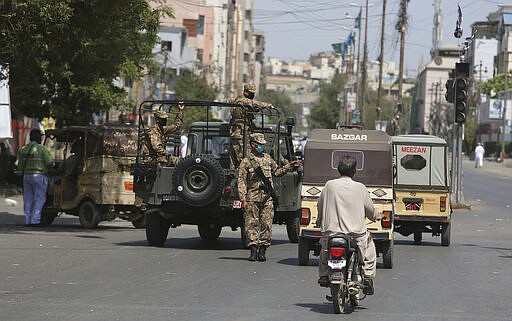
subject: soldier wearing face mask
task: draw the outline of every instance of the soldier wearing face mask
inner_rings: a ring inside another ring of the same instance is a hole
[[[265,183],[269,183],[272,187],[272,176],[281,176],[291,169],[295,169],[303,163],[300,160],[292,161],[281,167],[279,167],[269,154],[265,153],[265,147],[266,141],[262,133],[255,133],[250,135],[250,139],[251,151],[250,155],[242,159],[239,167],[238,186],[239,194],[244,214],[245,231],[247,238],[250,251],[249,261],[266,261],[266,249],[271,245],[272,225],[274,213],[274,207],[271,195],[273,191],[268,188]]]
[[[174,166],[178,163],[179,158],[169,154],[165,147],[165,136],[173,133],[179,130],[183,123],[184,110],[185,106],[183,102],[178,102],[178,113],[173,123],[167,126],[168,114],[162,110],[156,112],[154,116],[155,124],[145,132],[145,140],[142,153],[144,163],[162,166]]]

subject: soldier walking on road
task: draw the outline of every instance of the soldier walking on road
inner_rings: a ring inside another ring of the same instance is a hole
[[[230,110],[231,119],[230,120],[229,128],[231,140],[230,159],[230,168],[233,169],[237,168],[243,156],[243,147],[244,129],[250,133],[252,133],[254,128],[254,117],[251,108],[254,104],[264,107],[273,108],[272,104],[262,102],[253,100],[256,92],[256,87],[252,84],[245,84],[243,94],[227,102],[243,105],[248,109],[244,111],[243,107],[232,107]]]
[[[143,162],[145,163],[163,166],[176,165],[179,158],[169,154],[165,147],[165,136],[175,132],[179,130],[183,124],[184,110],[185,105],[181,101],[178,105],[179,110],[177,115],[173,124],[166,126],[168,117],[168,114],[163,110],[156,111],[154,117],[155,121],[155,125],[148,129],[146,133],[146,137],[142,154],[144,158]]]
[[[244,225],[250,251],[249,261],[266,261],[266,249],[271,245],[272,227],[274,212],[274,202],[278,200],[272,198],[275,194],[273,189],[272,176],[282,176],[290,169],[299,167],[303,163],[299,160],[293,161],[281,167],[279,167],[269,154],[264,152],[266,142],[263,133],[255,133],[250,135],[251,154],[243,159],[240,164],[238,180],[238,189],[244,215]]]

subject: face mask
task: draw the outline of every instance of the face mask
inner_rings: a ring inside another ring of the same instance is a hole
[[[257,144],[259,145],[255,148],[257,152],[261,154],[262,153],[264,152],[265,148],[266,147],[262,144]]]

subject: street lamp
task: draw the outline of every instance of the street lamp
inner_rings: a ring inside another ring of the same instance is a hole
[[[368,4],[368,0],[366,0],[365,5],[365,34],[363,54],[362,74],[361,81],[361,124],[365,125],[364,124],[365,116],[365,107],[366,85],[366,79],[367,75],[366,68],[367,58],[368,60],[367,53],[367,40],[368,12],[368,8],[374,4]],[[350,6],[359,7],[362,11],[363,6],[356,3],[350,3]]]

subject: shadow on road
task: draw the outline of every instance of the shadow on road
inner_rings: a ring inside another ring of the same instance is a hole
[[[419,243],[414,242],[414,240],[399,240],[395,239],[394,241],[394,245],[398,245],[417,246],[431,246],[442,247],[440,240],[436,242],[435,240],[433,241],[427,241],[423,240]]]
[[[0,212],[0,233],[6,234],[17,233],[23,233],[31,231],[41,231],[53,233],[64,232],[73,232],[90,234],[99,232],[101,233],[109,231],[120,231],[130,229],[134,229],[130,227],[104,226],[99,226],[95,229],[85,229],[80,226],[77,218],[56,218],[54,222],[50,225],[44,226],[25,226],[24,217],[19,215],[12,214],[5,212]],[[101,238],[100,236],[86,235],[79,235],[76,237],[91,238]]]
[[[240,238],[232,237],[219,237],[219,239],[210,241],[203,240],[199,237],[177,238],[168,238],[164,244],[163,248],[169,248],[193,250],[236,250],[245,249],[241,242]],[[127,246],[142,246],[147,247],[148,245],[147,240],[142,241],[126,242],[117,243],[118,245]],[[272,240],[272,245],[277,245],[287,243],[289,242],[285,240]]]
[[[294,304],[297,306],[309,309],[311,311],[316,313],[327,314],[333,314],[333,309],[331,303],[326,302],[321,304],[317,303],[300,303]],[[320,291],[319,290],[319,295],[321,295]]]

